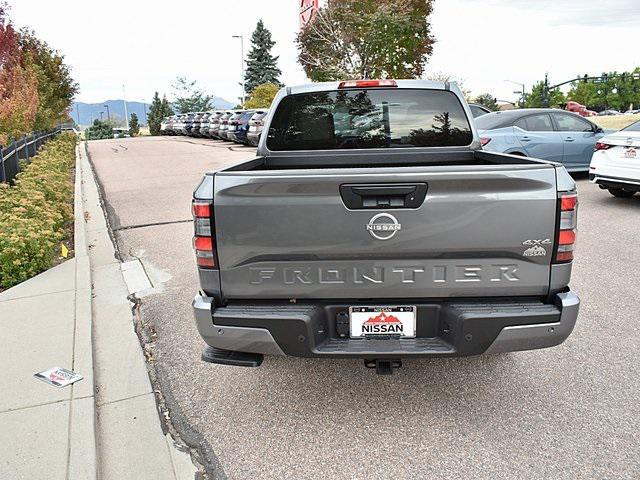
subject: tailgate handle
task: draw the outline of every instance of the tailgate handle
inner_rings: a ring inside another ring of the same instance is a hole
[[[340,186],[340,193],[346,207],[350,209],[371,209],[416,208],[420,207],[424,201],[427,191],[427,184],[423,183],[403,184],[344,184]]]

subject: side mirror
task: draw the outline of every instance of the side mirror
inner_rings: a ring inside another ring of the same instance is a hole
[[[594,133],[602,133],[604,132],[603,128],[596,125],[594,127]]]

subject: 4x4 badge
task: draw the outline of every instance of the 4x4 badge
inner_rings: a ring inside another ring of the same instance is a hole
[[[528,257],[546,256],[547,252],[545,248],[541,245],[549,245],[552,243],[550,239],[531,239],[525,240],[522,244],[525,246],[531,246],[523,252],[523,256]]]
[[[525,246],[545,245],[549,245],[551,244],[551,240],[547,238],[548,239],[534,239],[526,240],[521,244]]]

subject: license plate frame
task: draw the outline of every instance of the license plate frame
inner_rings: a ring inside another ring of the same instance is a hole
[[[390,306],[386,305],[366,305],[364,306],[353,306],[349,307],[349,326],[350,338],[357,339],[382,338],[416,338],[417,306],[397,305]]]
[[[626,147],[624,151],[624,156],[625,158],[636,159],[637,157],[637,151],[635,147]]]

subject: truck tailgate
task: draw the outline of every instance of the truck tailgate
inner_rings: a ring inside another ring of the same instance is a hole
[[[543,295],[548,292],[557,208],[556,172],[552,165],[516,166],[489,167],[397,167],[345,169],[273,170],[243,172],[225,171],[215,174],[214,215],[222,294],[229,299],[391,299],[531,295]],[[426,185],[426,197],[417,208],[375,208],[347,207],[339,188],[346,185]]]

